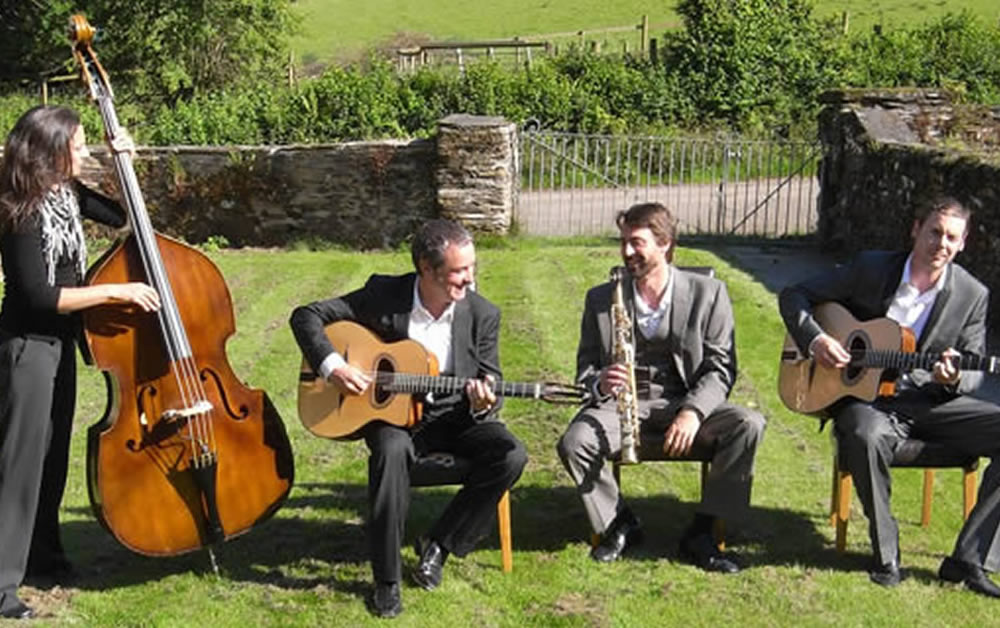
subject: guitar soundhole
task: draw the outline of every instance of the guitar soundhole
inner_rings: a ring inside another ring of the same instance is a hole
[[[865,370],[863,363],[864,356],[867,351],[869,344],[867,335],[860,331],[856,331],[849,336],[846,345],[847,350],[852,354],[852,361],[843,371],[843,377],[846,385],[851,385],[861,378]]]
[[[373,387],[373,405],[377,407],[381,407],[390,401],[394,393],[386,389],[380,381],[383,378],[376,376],[376,381]],[[376,370],[377,374],[387,373],[390,374],[395,372],[395,365],[390,359],[383,357],[376,361]]]

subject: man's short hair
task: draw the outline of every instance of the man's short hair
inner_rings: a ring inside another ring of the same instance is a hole
[[[616,218],[616,224],[620,230],[626,226],[633,228],[649,228],[652,233],[657,244],[662,246],[668,243],[676,244],[677,226],[678,220],[666,206],[657,202],[649,202],[632,205],[628,210],[620,211]],[[672,261],[674,248],[672,245],[667,254],[667,262]]]
[[[419,275],[421,261],[426,261],[434,271],[443,265],[445,252],[450,245],[463,246],[472,242],[472,236],[465,227],[454,221],[443,219],[433,219],[423,224],[414,235],[411,246],[411,255],[414,266]]]
[[[930,201],[919,204],[915,211],[915,219],[917,223],[921,224],[934,213],[952,214],[963,219],[968,223],[971,219],[972,211],[955,198],[947,195],[940,195],[932,198]]]

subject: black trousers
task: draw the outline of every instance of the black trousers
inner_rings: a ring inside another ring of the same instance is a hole
[[[1000,568],[1000,468],[997,458],[1000,453],[1000,406],[971,397],[932,393],[919,390],[904,390],[894,397],[881,398],[870,404],[851,399],[840,402],[831,409],[839,445],[843,450],[859,497],[869,521],[869,533],[876,561],[884,564],[894,559],[898,551],[898,525],[890,510],[891,485],[890,464],[895,450],[907,437],[942,444],[959,454],[989,457],[991,462],[983,474],[976,504],[959,535],[952,555],[958,559],[994,572]]]
[[[58,512],[66,483],[70,438],[76,393],[76,371],[74,341],[40,337],[4,336],[0,338],[0,608],[4,608],[4,600],[12,598],[24,577],[29,560],[42,568],[64,557],[59,531]]]
[[[369,501],[368,540],[374,580],[378,582],[401,581],[402,572],[400,551],[410,499],[409,469],[419,455],[434,452],[448,453],[472,460],[473,471],[427,535],[450,552],[460,556],[467,554],[488,531],[494,520],[496,506],[502,494],[518,480],[527,461],[524,445],[498,421],[474,422],[470,419],[466,421],[439,420],[426,424],[417,433],[379,421],[368,424],[361,432],[370,451],[368,490]]]

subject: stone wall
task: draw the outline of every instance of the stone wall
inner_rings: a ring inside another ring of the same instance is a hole
[[[439,163],[437,174],[438,200],[442,216],[457,219],[479,231],[505,234],[509,230],[518,187],[518,150],[516,125],[501,118],[457,114],[448,116],[440,122],[437,140]]]
[[[280,246],[300,242],[341,244],[360,249],[393,247],[406,240],[420,223],[431,217],[444,216],[462,221],[473,230],[504,234],[509,230],[518,185],[516,127],[500,118],[455,115],[441,120],[439,137],[419,140],[358,142],[330,145],[199,147],[141,147],[136,156],[136,171],[151,220],[157,230],[196,244],[221,235],[233,246]],[[82,178],[113,196],[117,195],[116,175],[104,148],[95,146]],[[110,235],[98,228],[89,227],[92,233]]]
[[[946,92],[912,89],[908,90],[842,91],[826,93],[818,127],[824,147],[819,214],[819,234],[822,248],[846,256],[867,248],[891,249],[908,247],[915,208],[941,193],[953,196],[974,210],[971,232],[959,261],[989,286],[995,296],[1000,292],[1000,110],[954,104]]]

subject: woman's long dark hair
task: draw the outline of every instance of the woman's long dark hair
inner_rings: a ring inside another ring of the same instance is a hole
[[[33,214],[40,200],[53,186],[69,179],[72,175],[71,140],[80,124],[80,117],[74,110],[60,106],[39,106],[31,109],[21,116],[8,136],[0,166],[0,233],[18,226]]]

